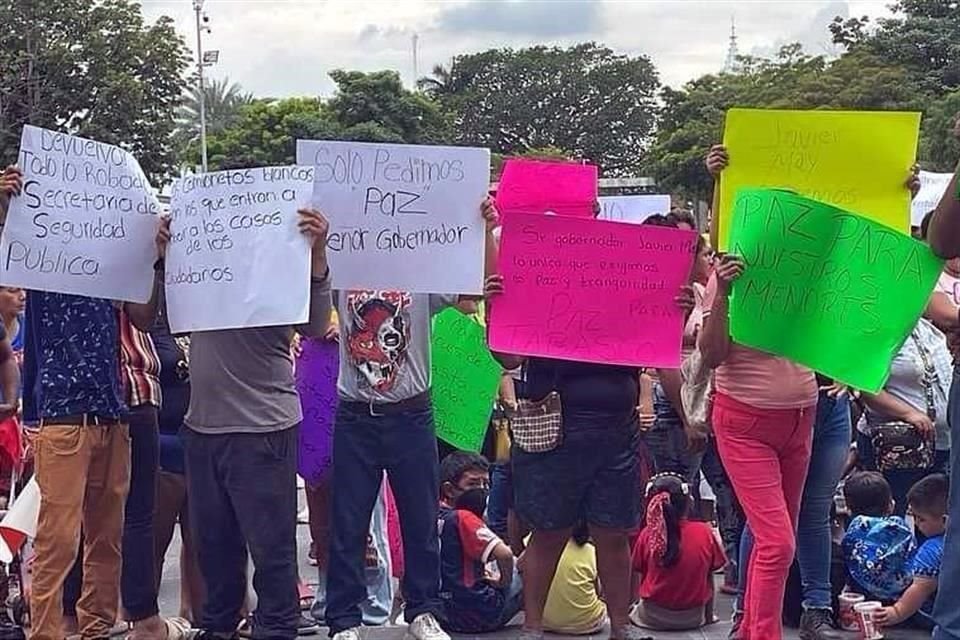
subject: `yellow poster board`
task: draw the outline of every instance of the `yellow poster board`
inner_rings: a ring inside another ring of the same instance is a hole
[[[800,194],[864,216],[906,233],[910,232],[910,194],[905,182],[915,161],[919,135],[920,113],[907,112],[799,111],[780,110],[730,109],[726,115],[723,143],[729,152],[729,166],[721,173],[719,211],[717,217],[720,250],[726,250],[736,192],[743,187],[774,187],[794,190]]]

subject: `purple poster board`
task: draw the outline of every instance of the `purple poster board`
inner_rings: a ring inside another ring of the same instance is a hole
[[[299,453],[298,472],[308,485],[316,486],[321,483],[332,466],[333,428],[337,397],[336,389],[339,364],[339,348],[338,343],[321,339],[303,339],[302,352],[296,363],[296,385],[302,407],[303,417],[299,438]]]

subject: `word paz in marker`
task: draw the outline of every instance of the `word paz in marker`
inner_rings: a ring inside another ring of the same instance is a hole
[[[745,271],[734,283],[730,303],[730,332],[738,343],[783,356],[858,389],[876,392],[883,387],[892,361],[923,312],[944,264],[927,245],[866,217],[786,191],[771,189],[743,189],[738,193],[730,234],[731,252],[743,258]]]

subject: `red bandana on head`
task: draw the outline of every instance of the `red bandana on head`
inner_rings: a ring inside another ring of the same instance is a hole
[[[669,491],[661,491],[652,497],[649,502],[647,512],[647,526],[652,528],[651,544],[654,556],[659,560],[663,558],[667,551],[667,531],[663,513],[664,505],[670,501],[671,497]]]

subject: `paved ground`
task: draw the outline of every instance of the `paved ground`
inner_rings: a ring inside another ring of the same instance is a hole
[[[161,611],[166,615],[176,615],[179,607],[179,537],[176,537],[166,560],[160,596]],[[708,628],[702,631],[673,633],[659,632],[652,634],[656,639],[671,640],[725,640],[729,631],[729,623],[725,622]],[[309,533],[306,525],[298,527],[298,537],[300,549],[300,575],[309,583],[316,584],[316,569],[307,565],[307,552],[309,545]],[[365,640],[401,640],[405,635],[405,630],[400,627],[365,628],[363,635]],[[905,630],[888,630],[885,637],[889,640],[919,640],[930,637],[927,633]],[[479,636],[485,640],[504,640],[518,636],[518,628],[512,627],[501,632]],[[729,619],[730,599],[723,596],[717,613],[724,619]],[[795,630],[788,630],[784,637],[789,640],[794,640],[798,637]],[[850,640],[856,640],[859,634],[849,634]],[[564,636],[547,636],[559,640],[563,640]],[[605,636],[594,636],[599,640],[605,640]],[[301,506],[303,506],[303,498],[301,490]],[[465,640],[471,636],[460,636]]]

